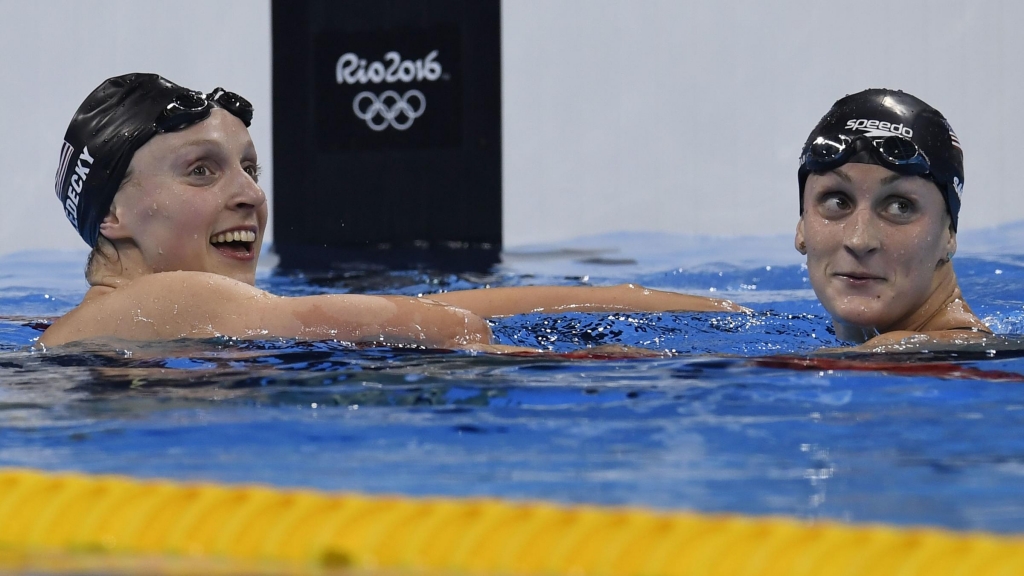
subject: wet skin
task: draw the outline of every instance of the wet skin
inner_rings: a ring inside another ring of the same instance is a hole
[[[798,224],[795,245],[806,256],[809,278],[815,293],[833,319],[837,334],[843,340],[862,342],[878,334],[891,333],[889,339],[909,334],[964,329],[988,330],[962,299],[950,259],[958,247],[941,192],[932,181],[916,176],[904,176],[877,165],[849,163],[825,174],[810,174],[804,190],[804,211]]]
[[[99,231],[117,250],[90,278],[92,285],[79,306],[55,322],[38,341],[42,347],[95,339],[158,340],[213,337],[333,339],[356,343],[412,344],[429,347],[464,348],[494,352],[521,352],[525,350],[491,345],[491,332],[483,316],[549,311],[630,311],[695,310],[742,311],[746,309],[725,301],[646,289],[630,285],[607,287],[530,287],[454,292],[423,298],[337,294],[290,298],[275,296],[254,287],[256,266],[267,220],[267,200],[257,181],[257,154],[243,122],[221,109],[214,109],[208,119],[180,131],[157,135],[139,149],[132,158],[128,177],[117,193]],[[237,232],[247,236],[232,243],[219,242],[221,234]]]
[[[266,198],[258,183],[257,153],[247,130],[241,121],[222,109],[214,109],[208,119],[181,131],[157,135],[136,153],[131,163],[130,178],[115,195],[110,214],[101,225],[101,234],[117,243],[122,262],[133,268],[126,270],[130,278],[150,273],[181,270],[212,272],[252,285],[268,214]],[[255,242],[211,244],[211,236],[234,231],[255,233]]]
[[[54,323],[39,340],[40,345],[53,346],[75,341],[111,338],[122,340],[163,340],[181,338],[205,338],[221,335],[243,338],[280,337],[408,344],[454,348],[488,345],[491,333],[485,321],[469,312],[435,302],[416,298],[333,294],[300,298],[279,298],[254,287],[256,266],[267,220],[267,200],[257,181],[257,156],[245,124],[222,109],[214,109],[208,119],[180,131],[156,135],[133,155],[128,174],[99,230],[117,248],[112,264],[104,265],[80,305]],[[234,231],[247,234],[243,242],[215,242],[212,238]]]

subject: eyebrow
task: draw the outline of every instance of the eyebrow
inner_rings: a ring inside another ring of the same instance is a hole
[[[200,147],[208,147],[221,148],[221,143],[214,139],[202,138],[200,139],[190,140],[174,148],[173,153],[177,153],[185,150],[189,148]],[[252,156],[256,156],[254,145],[251,140],[245,146],[247,152],[251,151]]]
[[[879,181],[879,184],[883,186],[890,184],[894,182],[908,177],[909,176],[893,172],[895,173],[886,176]],[[834,174],[846,183],[852,183],[853,181],[852,177],[843,170],[841,167],[832,170],[833,175]]]
[[[188,148],[199,147],[217,147],[218,143],[214,140],[210,139],[197,139],[188,141],[179,145],[174,148],[174,152],[178,152]]]
[[[884,186],[890,184],[894,182],[908,177],[907,175],[896,173],[894,173],[881,179],[880,184]]]
[[[833,170],[831,172],[845,182],[852,183],[852,179],[850,175],[848,175],[841,167]]]

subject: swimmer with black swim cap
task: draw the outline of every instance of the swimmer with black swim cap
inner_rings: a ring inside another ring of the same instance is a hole
[[[278,297],[254,287],[256,266],[267,220],[267,200],[258,183],[257,153],[247,130],[253,118],[253,107],[242,97],[219,88],[209,93],[189,90],[154,74],[129,74],[108,79],[87,97],[71,121],[61,152],[55,188],[63,210],[83,239],[93,248],[85,275],[91,287],[77,307],[54,322],[38,341],[42,347],[95,339],[154,340],[213,337],[334,339],[349,342],[504,351],[508,348],[492,346],[490,328],[482,317],[551,311],[743,311],[728,301],[644,289],[633,285],[609,287],[513,287],[450,292],[423,298],[337,294],[292,298]]]
[[[90,94],[72,120],[66,134],[55,184],[56,193],[64,206],[68,219],[87,243],[94,248],[99,238],[101,224],[126,174],[135,152],[157,134],[178,131],[208,118],[214,108],[223,108],[249,128],[254,113],[251,104],[239,95],[217,88],[209,94],[188,90],[154,74],[130,74],[109,79]]]
[[[887,89],[871,89],[839,99],[815,127],[802,148],[798,173],[801,218],[796,229],[795,248],[807,256],[808,277],[817,296],[832,317],[838,338],[863,343],[870,348],[903,342],[907,337],[925,335],[932,340],[946,341],[980,339],[991,332],[964,301],[950,260],[956,252],[956,234],[964,180],[962,145],[942,113],[910,94]]]

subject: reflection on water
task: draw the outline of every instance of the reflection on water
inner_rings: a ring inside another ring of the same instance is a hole
[[[260,274],[260,284],[284,295],[331,291],[427,293],[443,289],[538,283],[591,284],[637,281],[656,287],[732,296],[757,310],[754,315],[612,314],[523,315],[493,322],[500,342],[543,347],[550,355],[521,358],[390,348],[358,349],[332,342],[240,342],[220,339],[142,345],[127,343],[69,347],[40,354],[26,348],[39,333],[32,320],[60,314],[82,296],[81,255],[52,253],[0,260],[0,465],[336,489],[413,494],[481,495],[895,522],[1010,531],[1024,531],[1024,504],[1019,487],[1024,475],[1024,423],[1024,361],[1019,336],[1024,315],[1024,261],[1000,254],[956,258],[957,273],[974,308],[1004,335],[982,346],[957,350],[910,350],[898,356],[808,359],[818,346],[838,346],[797,262],[701,260],[689,249],[605,250],[584,246],[565,251],[524,251],[488,275],[437,275],[422,271],[303,275]],[[633,360],[568,360],[562,352],[610,343],[676,351],[671,357]]]

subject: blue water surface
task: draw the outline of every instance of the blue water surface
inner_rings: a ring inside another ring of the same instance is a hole
[[[495,320],[492,325],[499,343],[541,347],[555,354],[529,358],[387,348],[357,349],[334,342],[208,340],[156,344],[74,345],[44,352],[29,349],[46,320],[75,306],[85,291],[82,252],[21,253],[0,257],[0,466],[415,495],[470,495],[760,514],[1024,532],[1024,304],[1024,224],[962,234],[955,266],[968,302],[1001,336],[981,348],[917,351],[892,356],[854,356],[831,363],[807,359],[817,348],[839,346],[788,237],[720,239],[647,234],[614,234],[508,252],[492,272],[457,275],[415,271],[284,274],[269,265],[259,273],[259,286],[284,295],[338,292],[422,294],[451,289],[537,284],[594,285],[634,282],[652,287],[731,298],[754,308],[755,314],[533,314]],[[625,344],[672,352],[672,356],[640,359],[572,359],[556,355],[606,344]]]

